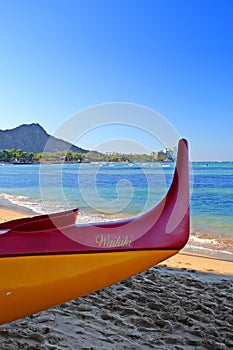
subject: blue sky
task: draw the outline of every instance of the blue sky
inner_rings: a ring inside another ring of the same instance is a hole
[[[23,123],[39,122],[50,134],[54,132],[67,118],[81,110],[97,104],[112,102],[127,102],[139,104],[158,111],[175,127],[181,136],[188,138],[190,143],[192,160],[233,160],[233,2],[229,0],[103,0],[33,0],[9,1],[0,0],[0,129],[11,128]],[[79,145],[88,148],[88,137]],[[92,138],[99,137],[97,132]]]

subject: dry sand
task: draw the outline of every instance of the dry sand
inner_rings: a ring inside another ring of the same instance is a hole
[[[188,253],[183,251],[162,264],[129,279],[87,296],[11,323],[0,326],[0,349],[12,350],[21,349],[41,350],[54,349],[147,349],[202,350],[206,349],[215,350],[233,349],[233,263]],[[6,221],[17,217],[16,213],[0,210],[0,221]]]
[[[23,213],[24,212],[20,212],[12,210],[4,209],[0,208],[0,223],[8,221],[25,217],[29,216],[28,215]]]

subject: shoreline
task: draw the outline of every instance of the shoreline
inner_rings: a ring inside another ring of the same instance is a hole
[[[4,209],[0,207],[0,223],[6,222],[9,221],[16,219],[25,218],[31,216],[29,215],[22,210],[23,211],[8,209],[9,208],[4,208]]]
[[[7,218],[9,217],[13,217],[13,219],[20,218],[20,216],[24,217],[29,216],[39,215],[40,214],[34,211],[34,210],[22,205],[14,203],[12,203],[9,199],[5,198],[0,195],[0,211],[6,212],[3,215],[2,220],[6,220],[5,221],[10,220],[12,220]],[[0,217],[0,223],[1,221],[1,215]]]

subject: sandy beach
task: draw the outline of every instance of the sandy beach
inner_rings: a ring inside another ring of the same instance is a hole
[[[0,223],[8,221],[25,217],[29,216],[23,212],[0,208]]]
[[[30,349],[34,350],[57,349],[152,349],[201,350],[205,349],[218,350],[233,349],[233,262],[225,261],[210,257],[195,254],[183,251],[159,265],[129,279],[87,296],[11,323],[0,326],[0,349]],[[15,211],[0,209],[0,222],[6,221],[27,215]]]

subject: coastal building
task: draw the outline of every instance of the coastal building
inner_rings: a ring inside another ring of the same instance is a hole
[[[156,162],[157,161],[175,161],[177,156],[177,147],[173,147],[169,148],[165,148],[164,150],[156,151],[158,152],[153,152],[152,154]]]
[[[177,147],[173,147],[171,148],[166,148],[166,156],[168,160],[175,161],[177,157]]]

